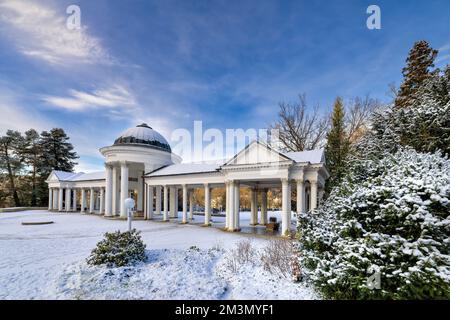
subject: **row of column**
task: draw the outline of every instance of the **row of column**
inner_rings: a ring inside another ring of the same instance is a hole
[[[145,219],[153,219],[153,214],[163,215],[163,221],[169,221],[170,218],[178,218],[178,190],[176,186],[170,186],[166,185],[162,186],[155,186],[145,185],[145,191],[146,195],[145,200],[144,215]],[[184,184],[182,186],[182,223],[188,223],[188,219],[193,220],[193,189],[188,189],[188,185]],[[211,188],[209,184],[204,184],[205,192],[205,211],[204,226],[210,226],[211,214]]]
[[[161,193],[163,193],[163,207],[162,209],[163,221],[169,221],[169,213],[171,218],[177,218],[178,204],[178,193],[176,186],[153,186],[145,185],[146,190],[145,219],[152,219],[154,213],[161,214]],[[234,180],[226,181],[226,216],[225,229],[228,231],[240,231],[240,181]],[[291,219],[291,181],[287,179],[281,179],[282,193],[282,219],[281,223],[283,235],[288,235],[290,231]],[[268,189],[257,190],[256,188],[251,188],[250,192],[251,204],[251,218],[250,225],[258,225],[258,211],[257,200],[258,192],[261,192],[261,219],[260,224],[264,225],[268,223],[267,196]],[[189,190],[187,185],[183,183],[182,188],[182,223],[188,223],[188,203],[189,207],[190,219],[193,219],[193,211],[192,190]],[[305,192],[305,188],[303,180],[296,181],[297,195],[297,213],[306,212]],[[211,218],[211,188],[209,184],[205,184],[205,205],[204,226],[209,226]],[[310,210],[317,208],[317,196],[318,188],[317,181],[310,181]],[[170,209],[169,206],[169,192],[170,194]],[[154,203],[154,194],[156,194]]]
[[[129,196],[129,164],[125,161],[120,162],[120,167],[108,164],[106,165],[105,198],[105,216],[111,216],[120,215],[121,218],[127,218],[127,210],[125,206],[125,201]]]
[[[101,214],[105,213],[104,212],[105,198],[105,189],[102,187],[98,189],[93,187],[88,189],[86,188],[65,188],[62,187],[58,188],[49,188],[49,199],[48,210],[56,210],[61,212],[65,211],[68,212],[73,211],[77,211],[77,205],[78,191],[82,192],[80,196],[81,204],[81,212],[86,212],[87,208],[89,213],[94,213],[96,207],[100,209],[97,211]],[[89,190],[89,208],[87,205],[87,193]],[[97,206],[96,203],[96,199],[97,201]]]

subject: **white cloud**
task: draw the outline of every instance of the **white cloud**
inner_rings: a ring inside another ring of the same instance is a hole
[[[83,111],[87,109],[99,108],[110,109],[114,109],[128,107],[127,112],[129,112],[129,108],[135,107],[137,104],[135,99],[132,93],[122,86],[118,85],[113,86],[105,89],[96,90],[91,93],[75,90],[69,90],[69,95],[65,97],[57,96],[45,96],[41,99],[50,105],[60,108],[73,111]]]
[[[98,39],[88,34],[86,26],[82,26],[80,30],[69,30],[66,26],[66,20],[69,15],[65,15],[65,8],[55,9],[42,3],[20,0],[0,0],[0,21],[10,28],[0,28],[0,30],[5,30],[5,35],[10,37],[22,54],[41,59],[53,64],[82,63],[111,63],[112,59],[101,45]]]
[[[440,52],[446,51],[450,50],[450,43],[445,45],[444,45],[437,50]]]
[[[447,55],[442,55],[438,56],[437,60],[436,58],[436,63],[437,63],[450,59],[450,54],[445,54]]]

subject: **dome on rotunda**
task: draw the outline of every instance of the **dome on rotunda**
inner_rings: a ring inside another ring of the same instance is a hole
[[[138,145],[151,147],[157,149],[168,152],[171,152],[171,148],[167,141],[160,133],[153,129],[145,123],[143,123],[135,127],[126,130],[115,140],[114,145]]]

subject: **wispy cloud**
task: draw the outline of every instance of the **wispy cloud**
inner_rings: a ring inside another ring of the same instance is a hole
[[[28,56],[46,61],[52,64],[83,63],[111,63],[112,59],[100,43],[99,39],[89,35],[86,26],[82,26],[80,30],[69,30],[66,26],[66,21],[65,10],[56,10],[50,6],[42,3],[20,0],[0,0],[0,20],[7,28],[2,28],[5,32],[6,36],[11,35],[11,41],[14,42],[20,52]]]
[[[438,49],[439,53],[438,58],[437,56],[436,63],[437,63],[450,59],[450,53],[447,52],[450,51],[450,43],[445,45],[444,45]],[[446,54],[441,54],[444,52]]]
[[[84,111],[88,109],[94,109],[98,108],[109,109],[114,113],[114,109],[126,107],[128,113],[129,109],[137,105],[135,98],[132,93],[122,86],[118,85],[113,86],[105,89],[94,90],[92,93],[75,90],[69,90],[69,95],[64,97],[58,96],[45,96],[41,99],[52,106],[72,111]]]

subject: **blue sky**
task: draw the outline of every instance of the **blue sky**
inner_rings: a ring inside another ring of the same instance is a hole
[[[355,0],[315,1],[112,1],[34,1],[0,0],[0,134],[9,128],[23,130],[32,127],[39,130],[62,127],[68,132],[80,157],[78,169],[86,171],[102,168],[102,159],[97,148],[110,144],[126,128],[146,121],[170,140],[172,130],[179,128],[193,129],[193,120],[202,120],[205,128],[264,128],[275,119],[280,101],[295,101],[299,93],[305,93],[311,106],[319,105],[323,112],[327,112],[337,94],[347,99],[368,94],[385,102],[390,102],[388,84],[401,82],[401,72],[407,53],[416,40],[427,39],[435,49],[440,49],[437,65],[441,67],[450,62],[450,1],[371,1]],[[81,8],[81,31],[66,29],[66,7],[73,3]],[[367,8],[371,3],[380,6],[382,30],[370,30],[366,28]]]

